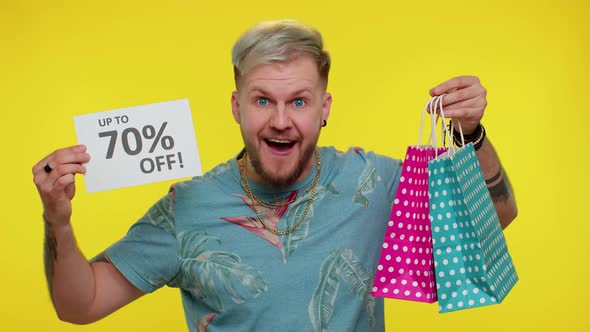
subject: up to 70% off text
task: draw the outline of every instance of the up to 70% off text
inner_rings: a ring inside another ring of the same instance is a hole
[[[109,139],[108,147],[106,153],[105,159],[112,159],[119,140],[124,152],[131,157],[139,154],[143,151],[144,143],[148,144],[151,139],[151,144],[148,151],[149,155],[153,153],[159,145],[166,151],[173,149],[175,144],[172,136],[164,134],[168,122],[163,122],[158,129],[151,125],[145,125],[140,129],[133,127],[127,127],[120,132],[120,136],[118,130],[103,131],[98,133],[99,137]],[[181,152],[152,156],[150,155],[141,159],[139,163],[139,167],[142,173],[149,174],[156,171],[160,172],[165,169],[172,170],[173,165],[177,163],[180,168],[184,168]],[[100,127],[108,126],[114,120],[117,124],[122,123],[127,123],[130,119],[124,115],[112,118],[98,119]]]

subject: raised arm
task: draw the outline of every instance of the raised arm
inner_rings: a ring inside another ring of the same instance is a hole
[[[91,159],[84,146],[74,146],[55,151],[43,159],[33,167],[34,181],[44,206],[43,218],[45,225],[45,270],[49,291],[58,317],[62,320],[77,324],[86,324],[98,320],[143,295],[143,293],[135,287],[105,258],[101,257],[93,264],[89,263],[77,246],[71,222],[72,206],[71,202],[75,193],[75,174],[83,174],[86,170],[83,164]]]
[[[487,104],[487,91],[481,84],[478,78],[473,76],[460,76],[447,81],[431,89],[429,93],[433,96],[446,94],[443,99],[444,113],[447,118],[459,119],[465,135],[479,134],[481,129],[479,126]],[[495,206],[502,228],[506,228],[517,215],[517,208],[510,182],[492,145],[486,135],[476,151],[487,186]]]

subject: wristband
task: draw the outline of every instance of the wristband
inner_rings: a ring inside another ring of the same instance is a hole
[[[482,146],[486,133],[485,129],[481,123],[479,123],[476,128],[474,132],[468,135],[463,135],[463,139],[466,145],[468,142],[473,144],[476,151]],[[453,141],[456,146],[461,147],[463,146],[460,133],[453,129]],[[449,128],[452,128],[452,120],[449,123]]]

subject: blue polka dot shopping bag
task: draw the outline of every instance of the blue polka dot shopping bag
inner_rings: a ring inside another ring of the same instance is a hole
[[[430,161],[428,165],[428,172],[431,226],[433,241],[433,252],[439,309],[441,313],[500,303],[518,280],[494,206],[484,180],[473,145],[469,143],[458,150],[451,146],[448,152]]]
[[[431,139],[427,145],[420,145],[424,123],[425,111],[432,104],[428,102],[423,112],[417,146],[409,146],[405,157],[401,174],[384,239],[380,258],[375,275],[372,292],[373,296],[431,303],[436,301],[436,294],[432,247],[432,241],[429,216],[428,183],[428,161],[447,150],[443,148],[437,149],[429,143],[434,138],[431,132]],[[436,121],[433,116],[434,123],[433,127],[436,131]]]

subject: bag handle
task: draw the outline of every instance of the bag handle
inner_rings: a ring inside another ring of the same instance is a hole
[[[450,145],[452,145],[454,151],[454,144],[450,143],[454,141],[449,136],[449,135],[444,124],[445,124],[444,116],[444,112],[442,102],[444,95],[444,93],[439,100],[439,105],[440,113],[443,118],[443,128],[445,128],[445,133],[447,133],[447,138],[449,139]],[[465,145],[464,136],[462,129],[461,123],[459,119],[456,119],[456,122],[458,125],[461,141],[462,146],[464,146]],[[455,130],[453,125],[450,129],[451,130],[451,134],[450,135],[453,135],[454,130]]]
[[[435,97],[438,99],[434,102],[438,104],[434,107],[436,112],[436,107],[438,107],[438,114],[441,116],[442,120],[442,127],[441,138],[444,142],[445,135],[449,143],[449,150],[453,156],[456,152],[452,139],[449,134],[446,127],[446,119],[444,115],[443,102],[444,96],[447,94],[442,94],[442,95]]]
[[[420,146],[421,140],[422,142],[424,123],[425,116],[427,109],[431,117],[431,130],[428,141],[425,146],[429,146],[434,147],[435,153],[435,157],[439,156],[438,155],[438,151],[436,137],[436,125],[438,122],[439,115],[435,116],[435,108],[436,108],[435,104],[437,97],[433,97],[428,100],[425,106],[422,113],[421,117],[419,133],[418,141],[416,146]]]
[[[443,99],[446,94],[442,94],[442,95],[431,98],[436,100],[431,104],[435,104],[433,112],[436,112],[438,106],[438,113],[442,119],[442,132],[441,136],[444,142],[445,135],[448,140],[450,148],[451,155],[454,155],[457,151],[453,143],[451,135],[454,128],[455,127],[451,128],[451,133],[450,135],[446,127],[446,120],[444,114]],[[457,122],[462,144],[464,146],[464,137],[461,124],[459,119],[457,119]],[[433,130],[435,130],[435,123],[433,123]],[[435,159],[439,156],[435,155]],[[435,149],[436,147],[436,140],[435,142]]]
[[[435,158],[439,157],[438,156],[438,145],[436,132],[436,128],[438,121],[440,115],[436,113],[437,103],[441,96],[435,96],[430,98],[426,105],[425,110],[428,109],[428,111],[431,116],[431,132],[429,140],[429,145],[432,140],[433,144],[431,145],[435,151]],[[441,123],[444,131],[444,122]],[[444,139],[443,141],[443,147],[444,145]],[[444,121],[444,117],[443,120]]]
[[[421,116],[418,141],[416,145],[419,146],[422,141],[423,135],[424,124],[425,116],[427,110],[431,113],[432,109],[432,105],[434,98],[433,96],[433,98],[429,99],[425,106],[421,115]],[[431,145],[430,144],[433,139],[432,134],[432,129],[431,132],[427,145]],[[434,138],[435,143],[436,142],[436,138]]]

